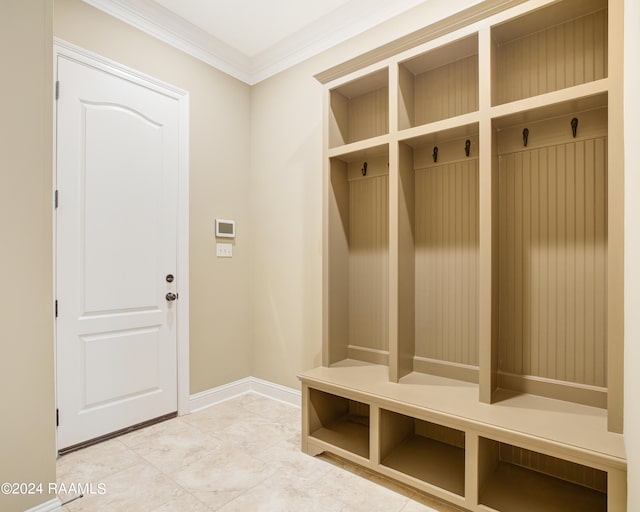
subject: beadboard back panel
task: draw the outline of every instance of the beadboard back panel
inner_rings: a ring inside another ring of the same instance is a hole
[[[558,478],[565,481],[570,482],[605,493],[607,489],[607,477],[606,472],[597,469],[566,461],[547,455],[504,443],[499,443],[499,460],[521,467],[533,470],[540,473]]]
[[[416,356],[425,358],[478,366],[478,249],[479,245],[478,226],[478,158],[470,158],[452,163],[416,169],[415,176],[415,287],[416,325],[415,334]]]
[[[497,78],[493,84],[494,104],[501,104],[601,79],[607,77],[607,30],[608,18],[606,8],[586,15],[515,39],[505,41],[495,40],[495,68]]]
[[[349,334],[350,346],[388,352],[388,192],[388,175],[380,175],[353,180],[349,182],[350,221],[349,268]]]
[[[499,343],[500,371],[602,387],[607,384],[607,137],[598,137],[506,154],[499,157]]]

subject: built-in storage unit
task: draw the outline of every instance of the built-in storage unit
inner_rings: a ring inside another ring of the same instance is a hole
[[[389,163],[388,146],[383,145],[335,156],[330,159],[329,203],[330,243],[331,248],[329,256],[333,270],[329,286],[331,294],[334,298],[328,308],[329,324],[328,334],[332,342],[327,344],[328,358],[333,362],[348,358],[388,365],[389,344],[388,337],[388,200],[389,194],[388,171]]]
[[[498,316],[497,339],[499,359],[498,386],[607,408],[607,181],[607,95],[602,94],[493,120],[498,158],[494,171],[498,184],[496,204],[497,271],[494,276]]]
[[[369,459],[369,405],[313,389],[310,393],[309,399],[310,407],[310,435],[314,438],[363,458]]]
[[[405,129],[473,112],[478,110],[478,46],[477,33],[468,37],[411,58],[399,64],[399,104],[399,129]]]
[[[464,432],[444,426],[421,420],[405,415],[382,409],[380,413],[380,459],[382,465],[403,474],[464,497],[465,455],[465,437]]]
[[[407,316],[407,310],[412,310],[413,328],[405,336],[412,337],[413,357],[410,366],[415,371],[478,382],[479,345],[478,316],[479,226],[479,166],[478,124],[475,123],[399,141],[399,178],[403,192],[399,208],[409,216],[406,233],[401,235],[400,244],[405,244],[408,261],[403,261],[402,272],[408,277],[399,284],[407,299],[400,307]],[[413,280],[408,275],[412,270]]]
[[[493,73],[492,87],[494,104],[501,104],[599,80],[607,77],[608,61],[608,16],[606,0],[564,0],[560,2],[550,2],[548,6],[492,27],[493,55]]]
[[[325,87],[323,310],[323,366],[301,373],[303,414],[302,448],[309,455],[329,451],[471,511],[524,512],[584,510],[626,512],[626,460],[623,438],[623,290],[622,5],[610,0],[486,0],[466,11],[316,75]]]
[[[493,510],[509,512],[570,512],[578,510],[582,512],[607,512],[607,472],[508,444],[480,437],[479,444],[479,454],[482,466],[479,502]]]
[[[389,103],[388,72],[385,68],[330,90],[330,130],[329,143],[330,147],[336,147],[386,134],[389,130],[388,107]]]

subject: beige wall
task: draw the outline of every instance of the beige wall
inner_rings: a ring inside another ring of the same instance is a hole
[[[321,243],[322,181],[321,85],[312,77],[313,67],[305,64],[283,73],[253,88],[251,127],[252,150],[250,195],[252,207],[254,268],[253,312],[254,342],[252,368],[254,376],[297,389],[296,374],[302,370],[321,364],[321,291],[322,247]]]
[[[640,320],[638,313],[640,309],[640,231],[640,167],[637,152],[639,131],[636,124],[640,118],[640,99],[637,94],[640,89],[640,63],[637,58],[640,47],[640,3],[627,0],[625,4],[625,63],[624,67],[625,107],[625,433],[625,438],[628,460],[628,511],[640,510],[640,421],[640,403],[637,394],[640,389]]]
[[[55,481],[55,443],[52,306],[52,123],[53,100],[51,52],[52,0],[3,0],[0,21],[0,53],[3,67],[0,94],[2,101],[2,121],[0,125],[0,213],[2,292],[0,296],[0,391],[2,399],[2,419],[0,423],[0,482],[43,482],[45,493],[28,496],[0,496],[0,511],[24,510],[51,499],[46,492],[48,482]]]
[[[251,265],[248,190],[250,88],[245,84],[129,26],[78,0],[55,0],[53,35],[188,91],[190,98],[190,373],[192,394],[250,375],[251,315],[250,303]],[[217,259],[215,255],[214,221],[215,217],[236,220],[237,235],[233,259]]]

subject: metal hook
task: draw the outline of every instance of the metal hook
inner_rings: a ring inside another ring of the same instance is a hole
[[[529,130],[528,128],[524,128],[523,133],[522,131],[523,137],[523,142],[525,147],[527,147],[528,144]]]
[[[573,138],[576,138],[577,134],[578,120],[575,116],[571,121],[571,126],[572,130]]]
[[[366,161],[365,161],[361,170],[362,176],[366,176],[367,172],[367,169],[368,165]]]
[[[468,138],[465,142],[465,153],[468,158],[470,154],[471,141]]]
[[[437,162],[438,154],[438,147],[436,146],[434,146],[433,151],[433,159],[434,163]]]

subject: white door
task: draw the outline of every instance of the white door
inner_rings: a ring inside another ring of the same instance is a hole
[[[177,410],[176,313],[178,302],[172,300],[176,289],[177,215],[179,150],[179,108],[177,100],[139,83],[60,55],[56,59],[59,96],[57,103],[57,175],[58,207],[56,211],[57,401],[59,411],[58,448],[62,449],[173,412]]]

